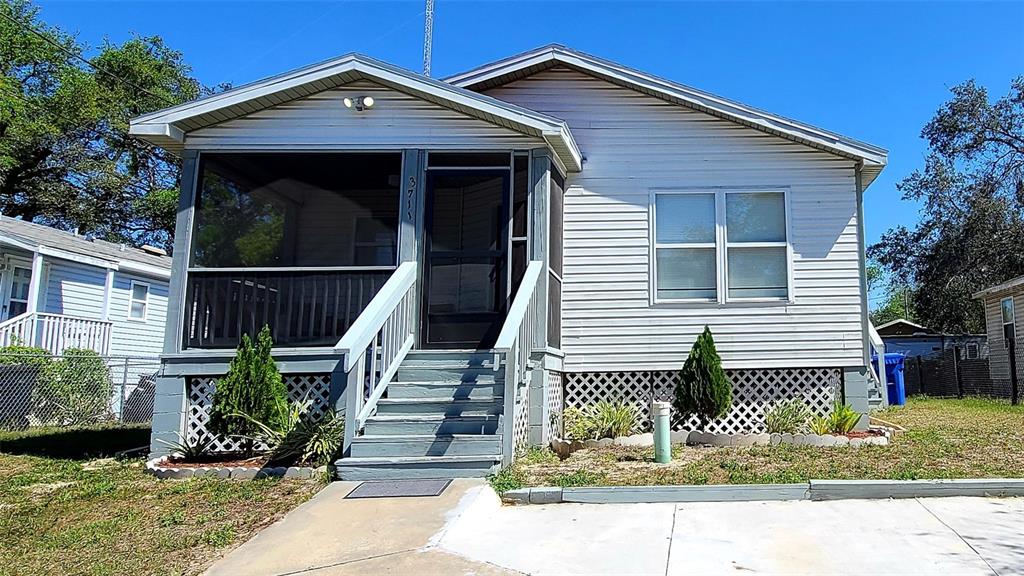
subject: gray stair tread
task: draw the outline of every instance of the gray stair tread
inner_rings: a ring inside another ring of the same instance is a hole
[[[367,418],[367,421],[410,421],[425,422],[449,420],[454,421],[464,420],[471,421],[498,419],[502,415],[455,415],[433,414],[376,414]]]
[[[497,398],[462,398],[454,399],[450,397],[416,397],[414,398],[383,398],[378,400],[378,405],[428,404],[435,403],[462,404],[484,404],[489,405],[503,402]]]
[[[354,442],[385,442],[408,441],[452,441],[456,440],[473,441],[493,441],[502,439],[500,434],[449,434],[437,435],[433,434],[411,435],[400,434],[390,435],[367,435],[359,436],[353,439]]]
[[[495,462],[501,460],[501,454],[491,455],[453,456],[448,455],[436,456],[368,457],[349,457],[335,461],[336,466],[357,465],[370,465],[409,464],[471,463],[480,462]]]

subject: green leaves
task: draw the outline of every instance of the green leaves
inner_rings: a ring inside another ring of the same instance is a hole
[[[680,373],[680,380],[675,390],[674,409],[684,420],[696,415],[701,429],[705,429],[711,420],[723,417],[731,410],[732,396],[732,387],[725,374],[709,327],[705,326],[703,333],[696,340]]]
[[[904,302],[919,322],[931,328],[952,333],[985,332],[982,304],[971,297],[976,291],[1024,273],[1024,190],[1024,76],[1012,80],[1009,94],[993,102],[985,88],[970,80],[952,88],[952,96],[921,131],[930,148],[923,167],[904,178],[897,187],[905,199],[922,202],[921,219],[913,229],[898,226],[886,232],[880,241],[870,247],[867,254],[885,267],[891,280],[889,305],[902,296],[909,296],[909,305]],[[893,309],[877,313],[878,318],[891,316]]]
[[[110,241],[171,246],[176,201],[167,198],[169,192],[176,199],[179,179],[179,161],[161,150],[127,135],[130,118],[198,97],[202,89],[180,53],[167,47],[160,37],[134,37],[119,45],[106,42],[90,60],[91,50],[57,28],[49,27],[38,19],[38,9],[25,0],[0,0],[0,63],[0,210],[3,214],[96,235]],[[146,197],[153,192],[162,193],[158,201]]]

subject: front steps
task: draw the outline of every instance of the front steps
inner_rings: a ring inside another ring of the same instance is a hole
[[[376,414],[368,418],[362,435],[354,438],[349,457],[336,461],[338,477],[343,480],[368,480],[483,477],[497,471],[501,461],[504,381],[501,373],[493,369],[494,355],[488,352],[426,351],[409,351],[384,397],[378,402]]]

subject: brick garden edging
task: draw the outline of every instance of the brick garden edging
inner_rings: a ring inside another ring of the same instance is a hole
[[[871,426],[871,430],[878,430],[883,436],[870,436],[862,438],[852,438],[842,435],[795,434],[773,434],[763,433],[741,434],[708,433],[697,431],[672,431],[670,437],[671,444],[706,445],[720,447],[740,447],[777,445],[782,444],[827,447],[849,446],[854,448],[866,445],[887,445],[893,432],[890,428],[879,426]],[[551,443],[552,450],[563,458],[578,450],[589,448],[597,448],[615,445],[628,446],[653,446],[653,434],[648,432],[614,439],[607,438],[599,440],[571,441],[554,438]]]
[[[177,467],[172,464],[168,464],[168,456],[162,456],[146,461],[146,471],[160,479],[181,479],[197,477],[205,477],[244,480],[262,478],[309,479],[319,474],[326,474],[327,467],[230,467],[220,466],[198,467]]]
[[[507,491],[499,495],[504,502],[516,505],[570,503],[639,503],[814,500],[914,498],[966,496],[971,497],[997,497],[1024,496],[1024,479],[948,479],[942,480],[811,480],[806,483],[778,484],[655,486],[609,486],[561,488],[557,487],[535,487]]]

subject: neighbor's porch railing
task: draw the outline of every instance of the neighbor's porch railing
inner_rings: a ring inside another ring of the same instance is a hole
[[[336,345],[335,350],[344,354],[344,368],[347,374],[345,424],[343,454],[347,455],[353,440],[363,428],[366,421],[375,411],[378,402],[414,343],[416,278],[417,268],[416,262],[406,262],[401,265],[370,302]]]
[[[41,347],[54,354],[59,354],[70,348],[81,348],[93,350],[102,355],[109,354],[110,348],[112,322],[50,313],[27,312],[0,324],[0,346],[20,345]]]
[[[868,323],[869,351],[870,355],[877,356],[877,368],[869,361],[868,366],[870,375],[878,387],[881,395],[881,404],[884,408],[888,403],[887,378],[885,367],[885,346],[884,342],[871,322]]]
[[[503,466],[512,462],[515,450],[515,419],[517,405],[529,383],[532,353],[543,346],[545,336],[540,331],[540,315],[546,313],[543,308],[538,289],[544,267],[542,261],[531,261],[528,267],[494,346],[494,370],[498,371],[504,367],[504,411],[502,441],[503,445]]]

